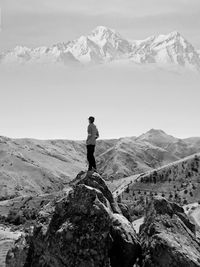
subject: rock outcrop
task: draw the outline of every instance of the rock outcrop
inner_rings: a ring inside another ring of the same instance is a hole
[[[44,207],[38,214],[38,219],[33,231],[17,240],[14,246],[7,254],[6,263],[6,267],[116,267],[131,267],[135,266],[146,267],[200,267],[200,243],[195,234],[195,227],[189,220],[182,207],[161,197],[156,197],[150,202],[143,225],[141,225],[139,236],[137,236],[133,228],[129,212],[125,204],[117,203],[105,182],[98,173],[85,173],[81,172],[74,180],[71,184],[72,188],[70,192],[56,200],[54,200]]]
[[[45,224],[40,219],[34,229],[33,234],[22,238],[16,242],[15,246],[8,252],[6,260],[6,267],[13,267],[86,267],[132,267],[140,257],[141,253],[141,247],[139,241],[131,223],[124,217],[120,208],[102,178],[97,173],[89,174],[82,173],[73,188],[68,195],[59,200],[56,204],[55,209],[52,209],[52,214],[50,222]]]
[[[140,228],[140,239],[142,247],[143,253],[143,267],[195,267],[200,266],[200,244],[197,239],[195,235],[195,227],[189,220],[185,214],[183,208],[172,202],[168,202],[165,198],[156,197],[150,204],[148,208],[146,217],[144,223]]]

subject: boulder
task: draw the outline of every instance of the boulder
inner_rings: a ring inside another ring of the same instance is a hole
[[[168,201],[165,198],[157,197],[152,200],[148,208],[144,224],[140,228],[140,239],[142,247],[143,255],[143,267],[195,267],[200,266],[200,244],[197,239],[195,235],[195,226],[190,222],[188,218],[184,212],[183,208],[176,204]]]
[[[93,173],[87,172],[89,173],[85,173],[81,178],[81,180],[76,184],[84,184],[95,188],[101,191],[102,193],[109,202],[111,209],[114,213],[122,213],[122,212],[113,196],[111,192],[108,188],[106,184],[104,178],[103,180],[99,174],[94,172]]]
[[[118,205],[124,217],[125,217],[129,220],[128,221],[132,222],[132,218],[130,213],[130,209],[129,208],[126,204],[118,203]]]
[[[12,267],[21,267],[25,266],[26,261],[28,253],[29,247],[29,245],[27,241],[25,236],[23,235],[15,242],[15,246],[12,249],[8,251],[6,258],[6,262],[9,262],[9,266]]]
[[[90,174],[84,173],[78,180],[71,191],[57,202],[49,223],[42,224],[40,219],[34,229],[33,235],[28,236],[27,241],[16,253],[16,246],[10,250],[7,256],[6,263],[7,267],[65,267],[132,267],[141,253],[141,247],[135,232],[131,224],[123,215],[117,203],[114,199],[105,182],[99,175],[95,173]],[[21,265],[16,265],[20,260],[21,255],[23,255],[23,260]]]
[[[137,236],[135,232],[132,225],[123,215],[119,214],[112,214],[111,234],[113,241],[112,247],[110,253],[111,262],[111,266],[120,267],[133,267],[133,266],[137,259],[140,260],[140,255],[142,254],[140,245],[139,247],[138,245],[138,241]]]

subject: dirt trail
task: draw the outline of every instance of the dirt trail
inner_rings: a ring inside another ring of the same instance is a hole
[[[122,179],[121,183],[112,191],[114,198],[115,198],[123,192],[125,191],[128,186],[129,185],[136,182],[137,180],[141,175],[142,174],[135,174],[137,175],[133,175]]]

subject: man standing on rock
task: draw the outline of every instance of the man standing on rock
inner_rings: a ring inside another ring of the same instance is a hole
[[[94,170],[95,172],[96,170],[96,163],[94,155],[95,147],[96,143],[96,139],[99,137],[99,133],[97,128],[95,124],[94,123],[95,118],[91,116],[87,119],[89,120],[88,130],[87,128],[88,136],[86,141],[87,151],[87,159],[89,163],[88,171]]]

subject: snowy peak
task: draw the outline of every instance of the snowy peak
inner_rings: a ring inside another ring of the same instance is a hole
[[[118,33],[114,30],[103,26],[97,26],[88,37],[91,40],[99,46],[103,57],[104,57],[104,61],[108,61],[120,58],[122,58],[132,51],[131,50],[132,45]]]
[[[87,36],[81,36],[81,37],[74,41],[70,42],[66,50],[66,51],[70,51],[74,56],[74,57],[82,63],[98,63],[102,62],[102,58],[103,58],[101,51],[98,45],[94,42]]]
[[[11,51],[0,54],[0,62],[5,63],[53,63],[57,62],[67,64],[75,63],[76,64],[93,64],[106,63],[117,60],[125,60],[131,63],[160,65],[168,67],[174,65],[196,70],[200,71],[200,54],[180,33],[176,31],[163,35],[151,36],[143,40],[129,41],[121,36],[119,33],[114,30],[104,26],[97,26],[89,35],[83,35],[76,39],[65,43],[61,43],[48,47],[40,47],[33,49],[27,48],[29,47],[18,46]]]
[[[104,46],[106,43],[107,42],[113,41],[118,39],[122,39],[121,37],[116,31],[106,27],[102,26],[99,26],[95,28],[88,37],[96,43],[100,45],[100,46]]]
[[[174,37],[180,37],[182,35],[177,31],[172,31],[169,35],[169,36]]]
[[[154,36],[150,37],[143,41],[139,43],[136,50],[132,53],[131,58],[134,62],[141,63],[149,63],[166,64],[171,65],[171,64],[192,69],[200,70],[200,62],[199,57],[197,52],[191,44],[177,31],[174,31],[166,35],[162,35]]]
[[[183,38],[179,32],[177,31],[171,31],[173,32],[168,33],[170,34],[162,35],[164,38],[165,39],[169,40],[174,39]],[[160,34],[159,36],[161,36]]]
[[[172,45],[179,45],[177,44],[184,46],[185,49],[188,44],[189,46],[189,44],[185,38],[178,32],[176,31],[174,31],[170,33],[165,35],[158,35],[153,41],[152,45],[163,45],[167,46]]]
[[[115,35],[116,35],[116,31],[112,29],[108,28],[104,26],[98,26],[93,30],[92,31],[92,32],[90,36],[93,37],[91,36],[95,37],[100,40],[101,39],[108,39],[110,36]]]

